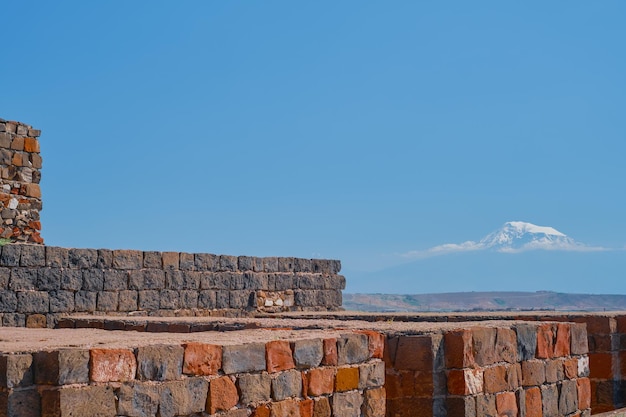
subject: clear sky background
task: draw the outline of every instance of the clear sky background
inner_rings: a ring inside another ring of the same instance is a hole
[[[353,273],[371,271],[401,262],[399,254],[443,244],[478,239],[512,219],[553,227],[588,245],[623,248],[626,243],[626,48],[626,2],[616,1],[441,2],[395,1],[292,2],[38,1],[6,2],[1,11],[0,117],[24,122],[42,130],[43,237],[49,245],[186,251],[271,256],[341,258],[349,282]]]

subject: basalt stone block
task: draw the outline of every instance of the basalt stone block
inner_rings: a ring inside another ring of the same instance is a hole
[[[41,400],[42,412],[41,417],[89,416],[108,417],[114,417],[116,414],[116,402],[113,388],[110,386],[87,386],[85,387],[66,387],[56,390],[48,390],[42,392]]]
[[[40,266],[45,266],[45,247],[41,245],[24,245],[21,250],[20,263],[21,266],[29,267]]]
[[[238,263],[238,260],[236,256],[224,255],[220,255],[219,258],[219,265],[218,267],[219,271],[237,272]]]
[[[160,252],[152,251],[145,251],[143,254],[143,267],[150,269],[162,269],[162,256]]]
[[[239,256],[238,259],[238,270],[243,271],[253,271],[254,269],[254,259],[253,257],[245,256]]]
[[[180,254],[177,252],[164,252],[161,254],[162,260],[162,268],[165,270],[179,270]]]
[[[278,262],[278,258],[276,257],[266,257],[264,258],[263,259],[263,270],[266,272],[277,272],[279,271]]]
[[[83,279],[81,270],[63,268],[61,271],[60,285],[60,289],[64,290],[75,291],[81,290],[82,286]]]
[[[588,343],[586,327],[584,324],[572,324],[571,329],[571,353],[574,355],[580,355],[587,354],[589,350],[588,347]]]
[[[180,253],[179,266],[180,270],[190,271],[195,270],[195,259],[193,254],[187,253]]]
[[[345,334],[337,341],[338,365],[355,364],[366,361],[369,357],[368,339],[366,335],[360,334]]]
[[[160,290],[165,288],[165,271],[155,269],[153,270],[145,270],[131,271],[129,281],[129,289],[140,290]]]
[[[195,269],[199,271],[216,271],[219,263],[219,258],[217,255],[209,254],[195,254],[194,257]]]
[[[272,398],[276,401],[280,401],[290,397],[297,397],[301,395],[302,391],[302,381],[301,372],[296,370],[290,370],[279,373],[271,382]]]
[[[68,249],[64,248],[56,247],[46,247],[46,266],[51,267],[67,267],[68,265],[69,253]]]
[[[65,385],[89,382],[89,351],[84,349],[62,349],[55,351],[45,351],[35,353],[33,358],[34,378],[36,384],[47,385]]]
[[[256,306],[256,293],[246,290],[235,290],[230,292],[229,297],[229,304],[230,308],[243,309]]]
[[[27,291],[23,292],[17,292],[18,304],[17,311],[21,313],[48,313],[49,309],[49,295],[47,292],[39,291]]]
[[[160,309],[178,309],[180,305],[179,292],[174,290],[161,290],[160,293]]]
[[[44,291],[49,291],[61,289],[61,285],[63,272],[61,268],[39,268],[37,276],[37,289]]]
[[[294,292],[294,301],[296,306],[308,307],[312,307],[317,305],[317,292],[314,290],[298,290]]]
[[[75,310],[78,312],[92,312],[96,310],[97,292],[89,291],[79,291],[75,293]]]
[[[17,294],[13,291],[0,291],[0,312],[15,312],[17,309]]]
[[[202,273],[195,271],[166,271],[166,288],[170,289],[183,290],[196,290],[200,288],[200,285]]]
[[[98,250],[97,251],[97,256],[96,267],[99,268],[103,269],[107,269],[112,267],[113,254],[113,250],[104,249],[100,249]]]
[[[226,374],[233,374],[266,370],[265,344],[261,343],[251,343],[251,344],[228,346],[223,346],[223,357],[222,368]]]
[[[9,244],[2,246],[2,251],[0,255],[0,266],[5,266],[9,267],[20,266],[20,261],[21,249],[22,245]]]
[[[305,273],[309,273],[313,272],[313,266],[312,261],[311,259],[295,258],[294,261],[294,271],[296,272]]]
[[[230,307],[230,298],[231,296],[230,291],[224,290],[220,290],[216,291],[216,308],[219,309],[225,309]]]
[[[194,309],[198,307],[198,291],[194,290],[181,290],[179,300],[180,304],[180,308],[187,309]]]
[[[138,368],[137,375],[138,379],[143,380],[150,380],[163,381],[180,379],[182,373],[182,369],[184,350],[182,346],[168,345],[157,345],[137,348],[137,364]]]
[[[128,287],[128,272],[121,270],[105,270],[103,273],[103,289],[107,291],[117,291],[126,290]]]
[[[231,273],[230,276],[230,289],[233,290],[241,290],[245,288],[244,275],[243,273]]]
[[[337,290],[316,290],[315,293],[316,306],[331,307],[338,307],[342,305],[342,295],[341,291]]]
[[[204,309],[213,309],[217,308],[216,300],[217,292],[210,290],[204,290],[200,292],[198,298],[198,307]]]
[[[117,311],[118,307],[118,293],[114,291],[101,291],[97,293],[97,310],[100,311],[110,312]]]
[[[242,375],[238,378],[237,383],[240,394],[240,402],[245,405],[257,402],[262,402],[270,400],[272,378],[266,373],[262,373],[260,374],[250,374]]]
[[[290,257],[279,257],[278,260],[278,268],[279,272],[294,272],[294,258]]]
[[[559,401],[558,390],[557,385],[553,384],[551,385],[544,385],[540,387],[541,389],[542,404],[543,412],[543,416],[549,417],[550,416],[559,416]]]
[[[383,386],[385,381],[385,367],[384,362],[380,361],[381,362],[375,362],[369,363],[359,366],[359,389],[369,389]]]
[[[37,286],[38,276],[38,269],[34,268],[15,268],[11,270],[9,282],[9,289],[16,291],[20,291],[35,290]]]
[[[30,354],[4,354],[0,356],[0,387],[6,388],[27,387],[33,385],[33,372],[32,365],[33,359]]]
[[[83,269],[83,278],[82,289],[86,291],[102,291],[104,286],[104,271],[99,269]]]
[[[134,311],[138,309],[138,292],[133,290],[124,290],[119,292],[118,305],[118,311]]]
[[[0,392],[0,412],[2,416],[13,417],[41,417],[40,396],[38,392],[35,388],[17,391],[11,390],[7,392]]]
[[[242,275],[244,280],[243,285],[244,289],[259,290],[269,290],[269,282],[267,273],[257,272],[247,272]]]
[[[559,391],[559,413],[562,415],[568,415],[578,410],[577,391],[577,385],[576,381],[572,380],[564,380],[558,385]]]
[[[292,274],[280,273],[282,274],[273,274],[273,284],[274,282],[273,289],[278,291],[282,291],[290,289],[294,289],[296,286],[296,281],[297,277]]]
[[[6,327],[26,327],[26,316],[21,313],[3,313],[2,316],[2,325]]]
[[[190,378],[180,381],[165,382],[162,386],[160,400],[159,417],[170,417],[196,415],[203,412],[205,409],[209,386],[209,382],[201,378]]]
[[[293,357],[295,361],[295,365],[300,368],[310,368],[319,366],[323,358],[323,343],[321,339],[315,339],[311,340],[301,340],[297,341],[292,344],[293,352]]]
[[[122,384],[117,392],[118,400],[118,413],[125,416],[134,417],[149,417],[158,415],[159,406],[161,397],[161,386],[152,384],[140,383],[133,382],[129,384]]]
[[[231,283],[230,273],[217,272],[215,273],[203,273],[199,276],[201,277],[200,288],[205,289],[211,289],[226,290],[230,289]]]
[[[97,262],[98,256],[97,250],[93,249],[69,249],[68,256],[69,267],[72,268],[82,269],[89,268],[94,268]]]
[[[112,263],[112,267],[116,269],[124,269],[137,270],[142,268],[143,262],[143,252],[134,250],[114,250],[113,253]]]
[[[8,288],[10,277],[11,269],[9,268],[0,268],[0,289],[5,290]]]
[[[348,391],[350,392],[336,393],[334,394],[332,402],[333,408],[333,415],[345,417],[361,417],[361,407],[363,403],[363,398],[358,391]]]
[[[159,291],[155,290],[145,290],[143,291],[138,291],[138,298],[139,302],[138,305],[140,310],[158,310],[160,305],[160,300]]]
[[[75,305],[75,299],[74,292],[61,290],[50,291],[50,312],[55,313],[63,313],[70,312],[74,311]]]

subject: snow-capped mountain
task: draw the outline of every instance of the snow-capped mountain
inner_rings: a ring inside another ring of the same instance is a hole
[[[530,223],[518,221],[506,222],[500,229],[499,229],[487,235],[476,244],[483,249],[490,249],[502,252],[516,252],[541,249],[544,250],[589,250],[589,247],[581,243],[577,242],[563,233],[551,227],[539,226]]]

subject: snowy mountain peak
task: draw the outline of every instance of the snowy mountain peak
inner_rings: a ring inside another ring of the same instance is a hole
[[[535,224],[519,221],[506,222],[500,229],[489,234],[479,241],[479,245],[485,249],[490,249],[502,252],[516,252],[536,249],[555,250],[573,249],[582,246],[573,239],[559,231],[551,227],[534,225]]]

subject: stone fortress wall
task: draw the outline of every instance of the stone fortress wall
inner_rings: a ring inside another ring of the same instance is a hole
[[[466,417],[499,416],[522,417],[550,416],[583,417],[626,405],[626,316],[589,314],[537,316],[474,315],[458,318],[442,315],[386,315],[341,313],[341,290],[346,288],[339,261],[99,249],[69,249],[42,245],[39,216],[41,210],[39,132],[24,124],[0,120],[0,199],[2,203],[0,236],[13,241],[0,249],[0,417],[53,417],[88,416],[119,417],[167,416],[264,417]]]

